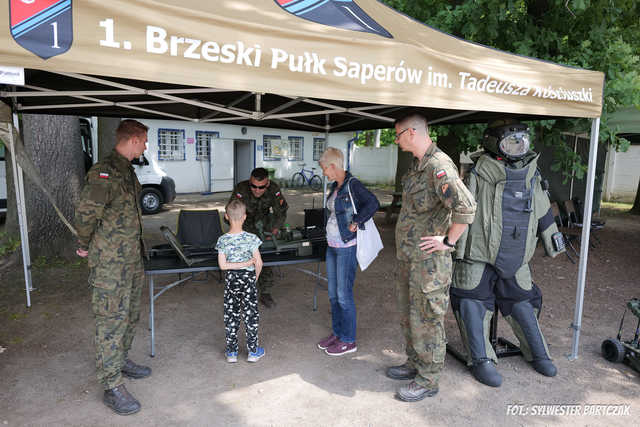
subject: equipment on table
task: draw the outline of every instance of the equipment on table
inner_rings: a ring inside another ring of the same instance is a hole
[[[274,240],[272,233],[264,232],[265,239],[260,247],[260,253],[273,253],[294,252],[296,256],[308,256],[312,254],[313,250],[313,243],[326,241],[326,235],[318,236],[315,233],[315,227],[296,227],[298,228],[287,230],[281,230]]]
[[[260,247],[261,254],[271,253],[278,254],[282,254],[287,253],[302,257],[312,255],[314,248],[312,246],[326,242],[326,237],[311,237],[314,233],[312,227],[306,228],[299,227],[288,231],[281,231],[276,239],[268,232],[264,233],[267,239],[265,239]],[[156,257],[177,256],[189,266],[207,261],[217,260],[217,251],[213,248],[194,248],[187,245],[183,245],[174,233],[167,226],[161,226],[160,228],[163,235],[168,244],[155,247],[151,251],[151,256]]]
[[[606,360],[616,363],[624,362],[640,373],[640,345],[639,341],[640,333],[640,299],[632,298],[627,304],[621,320],[618,333],[615,339],[611,338],[604,340],[601,347],[603,356]],[[622,341],[621,338],[624,320],[627,310],[630,310],[632,314],[638,318],[638,321],[633,340],[627,341]]]

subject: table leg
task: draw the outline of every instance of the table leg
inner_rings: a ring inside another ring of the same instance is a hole
[[[150,356],[153,357],[155,356],[155,339],[154,316],[154,303],[155,299],[154,290],[154,280],[153,275],[149,275],[149,285],[150,307],[150,320],[149,318],[151,333],[151,352]]]
[[[313,311],[317,311],[318,305],[317,306],[317,301],[318,289],[320,285],[320,278],[319,280],[320,272],[320,263],[317,263],[317,271],[316,282],[314,287],[313,300]]]

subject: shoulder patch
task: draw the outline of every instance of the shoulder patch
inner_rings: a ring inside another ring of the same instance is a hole
[[[238,198],[242,198],[243,197],[241,193],[236,193],[236,197]]]
[[[278,190],[275,194],[276,197],[280,196],[281,194],[280,190],[279,192]]]
[[[104,172],[100,172],[99,174],[99,178],[106,179],[108,179],[110,175],[109,174],[109,173]]]
[[[436,172],[436,176],[438,179],[446,177],[447,175],[446,171],[443,169],[440,170]]]

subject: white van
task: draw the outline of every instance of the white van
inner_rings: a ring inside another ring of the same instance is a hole
[[[164,172],[150,155],[146,152],[138,159],[134,159],[132,162],[136,175],[142,187],[140,198],[140,202],[143,213],[148,214],[152,214],[159,211],[163,203],[170,203],[176,198],[175,185],[175,181]]]
[[[151,214],[156,213],[160,210],[163,203],[170,203],[176,198],[175,181],[162,170],[151,156],[147,154],[140,157],[140,159],[134,159],[132,162],[136,175],[142,187],[140,198],[141,207],[144,214]],[[92,142],[94,133],[92,131],[91,121],[86,118],[80,118],[80,123],[81,137],[85,161],[86,171],[90,168],[93,163],[93,158],[94,146]]]
[[[4,145],[5,144],[0,143],[0,218],[4,218],[6,216],[7,204],[7,196],[6,173],[6,166],[5,155],[6,151]]]

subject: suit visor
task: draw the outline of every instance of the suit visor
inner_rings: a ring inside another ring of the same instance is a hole
[[[528,152],[530,144],[528,132],[515,132],[504,137],[499,143],[499,147],[501,152],[506,156],[512,158],[519,158],[523,156]]]

